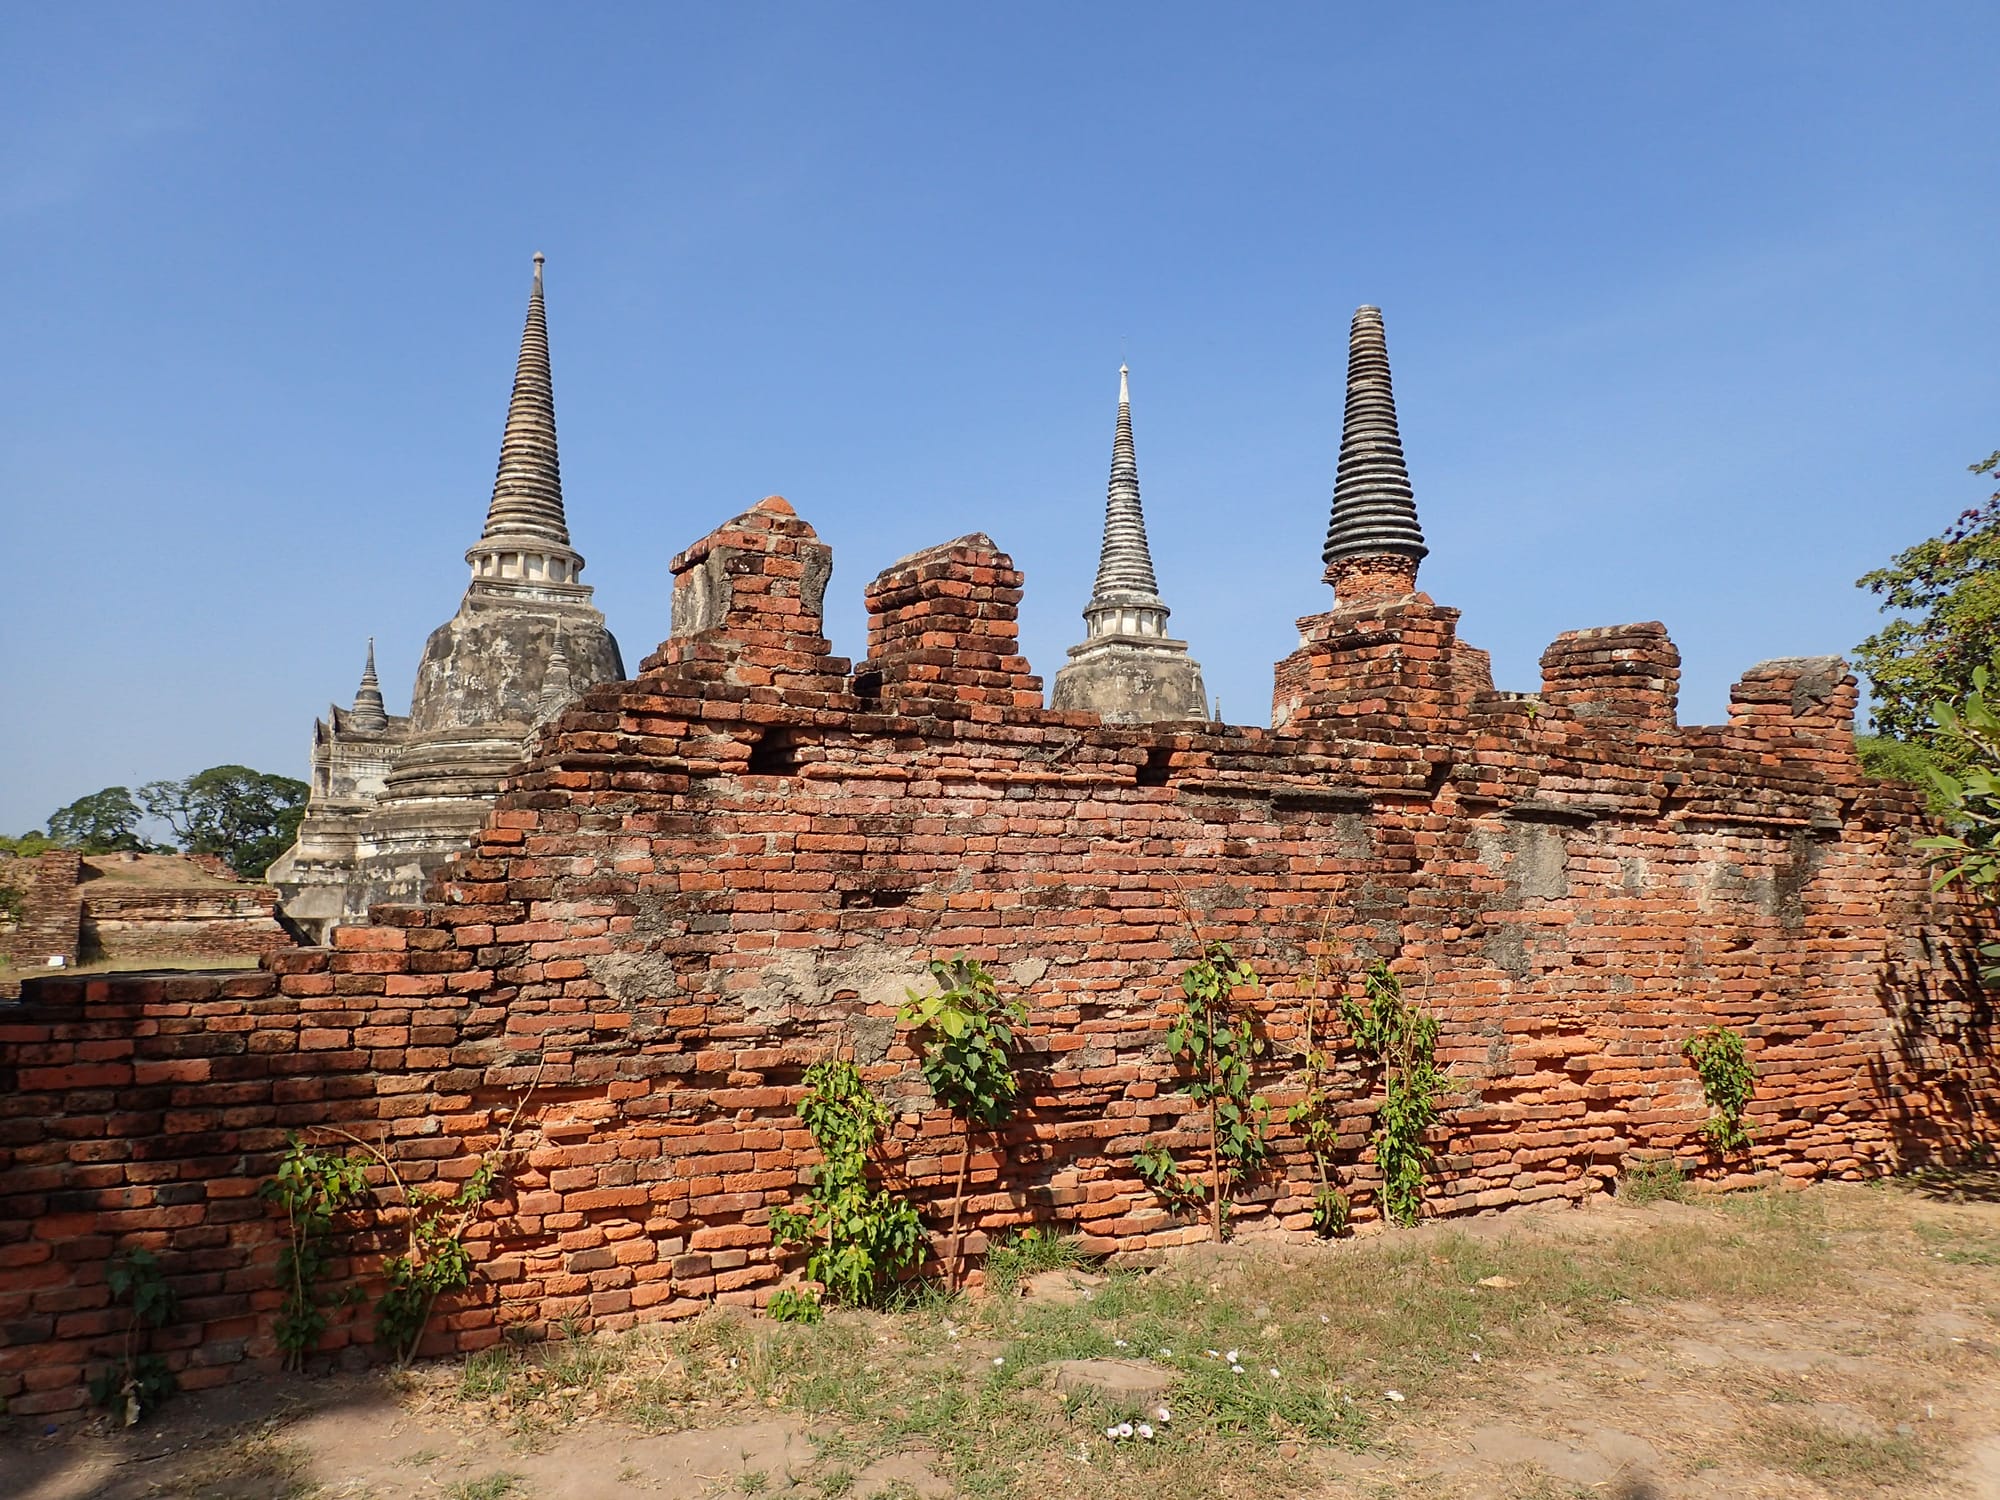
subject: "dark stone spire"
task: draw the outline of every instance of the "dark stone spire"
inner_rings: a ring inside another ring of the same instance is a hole
[[[1128,368],[1121,365],[1119,398],[1112,465],[1107,493],[1105,529],[1092,603],[1115,601],[1122,603],[1159,603],[1157,582],[1152,563],[1141,504],[1131,420]]]
[[[372,636],[368,641],[365,666],[348,721],[350,727],[365,732],[380,732],[388,727],[388,719],[376,672]]]
[[[1365,305],[1355,312],[1351,329],[1344,422],[1330,522],[1323,553],[1327,578],[1342,598],[1350,595],[1342,579],[1374,579],[1367,587],[1353,591],[1355,598],[1388,591],[1374,585],[1392,574],[1413,589],[1417,564],[1427,555],[1399,433],[1380,308]]]
[[[542,277],[543,255],[534,255],[535,268],[494,488],[482,538],[526,535],[567,548],[569,541],[562,494]]]

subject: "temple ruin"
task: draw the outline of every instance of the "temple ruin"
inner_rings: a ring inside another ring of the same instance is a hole
[[[718,1300],[760,1307],[803,1270],[771,1237],[771,1210],[794,1203],[815,1157],[794,1113],[808,1064],[850,1056],[893,1115],[881,1172],[937,1229],[961,1201],[975,1259],[992,1236],[1035,1224],[1105,1252],[1172,1246],[1208,1233],[1153,1194],[1133,1163],[1142,1145],[1196,1148],[1205,1124],[1164,1041],[1185,966],[1204,941],[1227,940],[1260,978],[1248,1002],[1271,1049],[1255,1081],[1272,1103],[1269,1164],[1236,1198],[1236,1233],[1309,1234],[1319,1167],[1284,1114],[1300,1096],[1308,1007],[1381,960],[1437,1021],[1450,1087],[1423,1206],[1437,1216],[1584,1200],[1662,1157],[1721,1185],[1871,1176],[1986,1150],[2000,1105],[1992,1009],[1967,962],[1976,913],[1923,869],[1921,794],[1863,776],[1854,748],[1855,679],[1831,656],[1767,661],[1743,674],[1721,725],[1678,722],[1679,653],[1656,621],[1564,633],[1545,652],[1538,692],[1498,692],[1451,610],[1417,589],[1425,547],[1398,433],[1379,312],[1357,313],[1325,568],[1336,594],[1275,669],[1272,729],[1049,708],[1016,636],[1024,578],[994,539],[973,533],[895,561],[866,586],[867,659],[835,658],[821,626],[832,553],[790,503],[770,497],[731,518],[673,560],[672,635],[624,681],[606,637],[563,636],[587,686],[536,730],[468,845],[423,891],[239,975],[34,979],[0,1015],[1,1396],[18,1415],[72,1415],[119,1332],[103,1269],[121,1245],[155,1249],[184,1309],[164,1344],[185,1388],[273,1371],[277,1226],[256,1193],[289,1132],[331,1127],[377,1144],[411,1184],[463,1181],[522,1108],[530,1148],[507,1160],[503,1196],[470,1232],[475,1279],[433,1319],[426,1351],[472,1351],[517,1336],[690,1316]],[[1026,1003],[1021,1108],[956,1182],[958,1125],[934,1104],[897,1009],[937,956],[973,955]],[[1334,1036],[1328,1086],[1339,1138],[1329,1169],[1363,1227],[1380,1215],[1372,1073]],[[1747,1148],[1717,1149],[1683,1043],[1716,1024],[1737,1030],[1758,1073]],[[553,632],[511,656],[513,697],[479,702],[482,768],[532,719],[527,665],[553,654]],[[1110,527],[1096,607],[1153,610],[1158,590]],[[419,680],[431,758],[459,622]],[[321,1351],[368,1341],[367,1313],[343,1304]],[[528,607],[537,583],[467,608]]]
[[[528,734],[586,686],[624,676],[623,658],[581,577],[585,558],[571,545],[561,484],[542,274],[544,257],[537,255],[498,468],[483,530],[466,556],[472,577],[456,614],[431,635],[421,658],[407,716],[387,714],[376,675],[373,644],[351,710],[334,706],[314,725],[308,806],[296,843],[272,865],[266,877],[283,892],[286,915],[316,939],[341,922],[360,922],[376,902],[417,900],[433,872],[466,846],[523,751]]]

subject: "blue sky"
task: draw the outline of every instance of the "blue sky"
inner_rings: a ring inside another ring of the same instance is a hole
[[[765,493],[784,493],[837,550],[828,621],[838,651],[862,651],[862,584],[901,553],[980,528],[1027,571],[1023,644],[1046,678],[1078,637],[1095,562],[1121,355],[1131,361],[1140,473],[1161,587],[1232,722],[1267,721],[1271,666],[1330,595],[1318,581],[1352,308],[1382,305],[1429,558],[1421,582],[1492,655],[1501,687],[1535,688],[1540,650],[1560,629],[1664,618],[1684,654],[1683,721],[1719,720],[1731,681],[1762,657],[1847,650],[1876,624],[1855,577],[1984,497],[1964,466],[2000,444],[2000,125],[1990,68],[2000,22],[1993,5],[1801,5],[1057,6],[529,6],[13,6],[0,13],[0,237],[14,294],[0,381],[0,830],[19,831],[80,794],[233,761],[304,776],[313,714],[351,696],[370,633],[392,708],[403,707],[424,636],[455,609],[491,482],[533,251],[543,250],[571,531],[630,665],[667,632],[670,555]]]

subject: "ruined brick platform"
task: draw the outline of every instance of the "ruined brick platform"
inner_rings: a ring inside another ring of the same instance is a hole
[[[1658,624],[1565,634],[1548,651],[1538,697],[1495,693],[1482,654],[1456,640],[1457,613],[1410,592],[1314,616],[1277,672],[1275,729],[1104,727],[1088,715],[1048,712],[1014,635],[1022,576],[988,538],[971,536],[898,562],[868,588],[870,658],[851,671],[819,633],[829,551],[777,500],[741,515],[676,560],[675,634],[631,681],[596,685],[558,719],[427,906],[377,907],[373,923],[227,978],[35,981],[0,1017],[0,1391],[16,1414],[75,1411],[83,1375],[115,1341],[102,1264],[121,1243],[157,1247],[183,1294],[184,1325],[169,1332],[186,1387],[273,1368],[275,1227],[254,1193],[288,1130],[329,1123],[382,1142],[416,1179],[461,1177],[532,1081],[537,1128],[503,1205],[478,1232],[479,1282],[436,1322],[436,1350],[490,1345],[508,1325],[611,1327],[697,1312],[711,1297],[760,1303],[797,1265],[772,1255],[767,1213],[796,1194],[811,1145],[791,1113],[807,1063],[846,1048],[899,1112],[884,1169],[937,1226],[948,1217],[958,1126],[932,1107],[893,1014],[929,957],[971,952],[1032,1006],[1027,1106],[998,1148],[977,1151],[968,1219],[982,1236],[1031,1222],[1086,1233],[1099,1248],[1140,1248],[1201,1235],[1160,1210],[1129,1166],[1143,1140],[1195,1140],[1162,1035],[1192,941],[1182,907],[1256,966],[1274,1063],[1263,1083],[1282,1121],[1307,978],[1323,952],[1347,975],[1381,956],[1437,1016],[1458,1090],[1440,1130],[1431,1214],[1459,1213],[1601,1193],[1632,1156],[1672,1153],[1719,1179],[1867,1177],[1991,1140],[1995,1101],[1990,1010],[1957,968],[1964,914],[1933,894],[1910,845],[1923,830],[1915,792],[1862,778],[1853,749],[1854,680],[1831,658],[1765,663],[1738,683],[1725,726],[1676,726],[1677,652]],[[1696,1132],[1707,1114],[1680,1043],[1712,1022],[1741,1028],[1760,1072],[1751,1153],[1711,1159]],[[1239,1229],[1307,1226],[1312,1172],[1282,1124],[1272,1172],[1245,1198]],[[1346,1072],[1341,1172],[1363,1221],[1373,1215],[1369,1092]]]

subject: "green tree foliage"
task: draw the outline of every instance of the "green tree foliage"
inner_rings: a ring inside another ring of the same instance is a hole
[[[1957,884],[1989,909],[2000,905],[2000,703],[1993,692],[1993,673],[2000,668],[2000,658],[1973,670],[1969,687],[1957,703],[1941,700],[1929,706],[1941,750],[1940,759],[1956,769],[1932,768],[1933,803],[1942,812],[1947,832],[1918,841],[1938,872],[1937,885]],[[1980,946],[1982,982],[2000,988],[2000,943],[1988,942]]]
[[[139,788],[138,797],[146,812],[164,822],[187,852],[219,855],[241,876],[257,879],[295,839],[309,789],[304,781],[229,764],[204,770],[181,781],[153,781]]]
[[[146,851],[154,847],[141,838],[137,829],[146,814],[127,787],[111,786],[78,800],[50,815],[48,822],[49,836],[54,843],[90,854],[120,851]]]
[[[33,858],[52,848],[59,847],[59,843],[38,830],[31,830],[19,836],[0,835],[0,854],[9,854],[23,858]]]
[[[1938,742],[1931,704],[1957,701],[1970,689],[1974,670],[1990,661],[2000,647],[2000,491],[1983,505],[1963,512],[1946,532],[1900,552],[1889,566],[1865,574],[1856,584],[1883,598],[1882,608],[1898,615],[1856,648],[1855,657],[1871,683],[1873,727],[1884,740],[1916,743],[1949,758],[1958,748]],[[1864,741],[1862,748],[1872,773],[1909,775],[1907,755],[1901,764]],[[1969,467],[1975,475],[2000,471],[2000,451]]]

